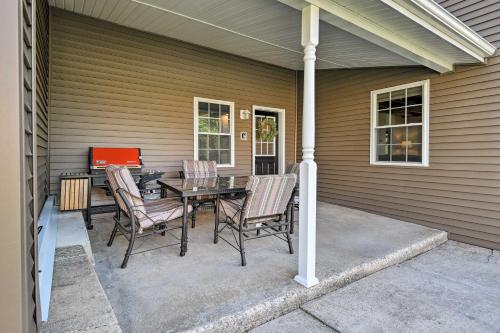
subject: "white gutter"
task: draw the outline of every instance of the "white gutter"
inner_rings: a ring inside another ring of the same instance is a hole
[[[481,62],[484,62],[486,57],[492,56],[495,52],[496,48],[464,23],[458,19],[442,7],[433,1],[427,0],[380,0],[384,3],[400,13],[443,39],[476,59]]]

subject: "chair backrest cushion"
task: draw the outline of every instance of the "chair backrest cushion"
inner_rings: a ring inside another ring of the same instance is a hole
[[[128,212],[127,207],[121,196],[117,192],[118,189],[125,189],[125,199],[129,205],[135,207],[139,211],[145,213],[144,204],[141,198],[140,192],[128,168],[111,165],[106,168],[106,175],[111,188],[111,190],[118,204],[123,211]]]
[[[300,177],[300,163],[290,163],[292,164],[288,164],[285,170],[285,174],[293,173],[297,175],[297,178]]]
[[[255,218],[286,213],[285,212],[294,188],[296,184],[296,175],[292,173],[293,174],[257,176],[250,176],[246,189],[251,191],[247,199],[244,218]]]
[[[183,170],[185,178],[196,178],[213,177],[217,177],[217,163],[214,161],[207,161],[187,160],[183,160]]]

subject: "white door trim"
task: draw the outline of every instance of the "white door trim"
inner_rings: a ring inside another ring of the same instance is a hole
[[[252,108],[252,175],[256,174],[255,173],[255,143],[256,145],[255,136],[256,125],[255,122],[255,112],[260,111],[275,112],[279,114],[278,135],[278,142],[279,140],[278,149],[278,170],[279,174],[283,173],[285,169],[285,113],[285,109],[253,105]]]

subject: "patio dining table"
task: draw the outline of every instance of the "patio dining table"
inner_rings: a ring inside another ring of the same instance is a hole
[[[164,178],[156,181],[161,189],[161,197],[163,198],[167,197],[167,191],[170,190],[181,197],[183,204],[183,218],[182,225],[181,248],[180,256],[184,256],[187,252],[188,234],[188,206],[189,200],[198,196],[214,195],[217,196],[217,204],[220,195],[235,193],[244,193],[249,177],[247,176],[227,176],[225,177],[218,177],[196,178],[185,179],[173,178]]]

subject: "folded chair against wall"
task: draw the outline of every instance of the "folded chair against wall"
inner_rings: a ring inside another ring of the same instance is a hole
[[[168,198],[143,201],[141,194],[128,168],[113,166],[106,167],[106,174],[110,189],[114,197],[117,204],[117,211],[114,218],[115,224],[107,245],[112,246],[114,239],[119,231],[129,242],[121,267],[126,268],[129,257],[132,253],[134,243],[136,238],[159,234],[164,235],[172,230],[182,228],[182,223],[172,224],[177,220],[183,217],[184,212],[182,202],[177,198]],[[125,221],[121,220],[122,214],[129,218]],[[192,212],[192,206],[188,205],[188,213]],[[175,245],[170,243],[168,246]]]
[[[195,179],[214,178],[218,176],[217,171],[217,163],[213,161],[184,160],[183,161],[183,169],[181,173],[181,178],[188,179]],[[192,220],[192,228],[195,228],[196,218],[197,209],[204,205],[212,205],[215,207],[216,196],[197,196],[192,202],[193,209]]]
[[[294,232],[294,215],[295,209],[299,210],[299,194],[300,172],[300,163],[294,163],[287,165],[287,166],[285,170],[285,174],[289,174],[294,173],[297,177],[297,181],[295,194],[293,199],[293,203],[290,210],[291,215],[290,220],[291,225],[290,232],[292,235]]]
[[[229,197],[220,199],[217,211],[214,240],[214,244],[221,238],[240,252],[242,266],[246,266],[245,247],[245,241],[270,236],[275,236],[287,242],[290,254],[293,254],[293,248],[290,233],[290,223],[287,212],[292,204],[293,194],[296,183],[296,174],[286,174],[284,175],[251,176],[246,187],[246,193],[239,198]],[[233,235],[235,244],[221,236],[221,232],[228,228]],[[219,219],[222,212],[223,219]]]

